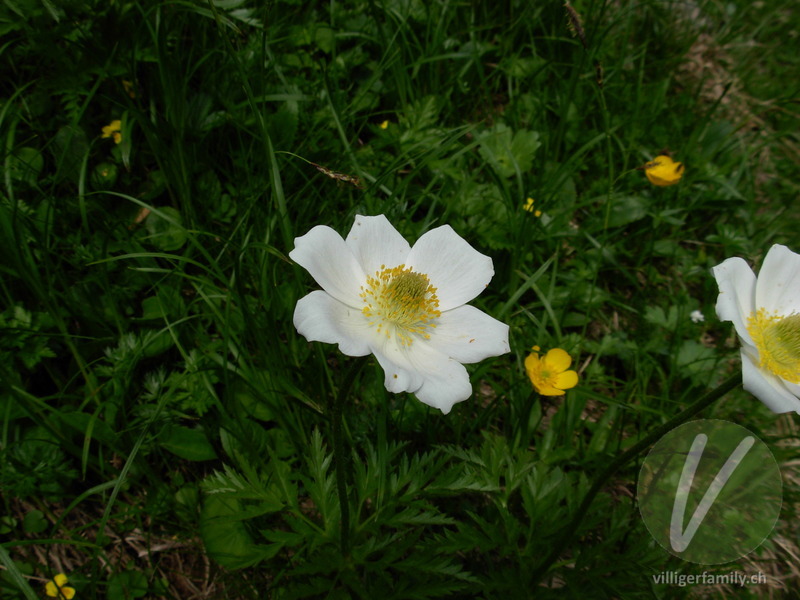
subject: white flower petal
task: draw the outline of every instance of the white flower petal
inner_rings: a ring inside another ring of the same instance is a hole
[[[367,275],[373,276],[384,265],[389,268],[404,264],[410,251],[410,245],[389,222],[384,215],[372,216],[366,216],[356,215],[354,224],[345,240]]]
[[[360,288],[366,279],[366,275],[350,248],[336,231],[326,226],[315,226],[305,236],[295,238],[295,248],[289,253],[289,257],[298,264],[306,269],[320,286],[337,300],[352,307],[361,307],[363,303],[359,296]]]
[[[422,386],[415,394],[420,401],[428,405],[441,410],[444,415],[448,414],[456,403],[464,401],[470,398],[473,392],[468,373],[462,364],[452,359],[448,359],[440,365],[435,378],[429,378],[425,380]]]
[[[388,391],[394,393],[408,392],[413,393],[417,392],[424,382],[424,378],[418,373],[412,369],[408,368],[403,368],[393,362],[387,357],[387,353],[375,347],[373,351],[379,363],[384,370],[385,374],[385,386]]]
[[[746,328],[746,322],[750,315],[755,312],[756,278],[753,272],[744,260],[738,257],[728,259],[711,269],[720,290],[716,306],[717,314],[721,320],[733,322],[736,331],[740,338],[752,346],[754,343]]]
[[[473,248],[447,224],[429,231],[419,238],[411,249],[406,262],[406,266],[413,266],[414,271],[425,274],[429,277],[431,284],[436,287],[440,310],[445,311],[462,305],[471,300],[485,289],[494,274],[491,258],[480,253]]]
[[[789,315],[795,312],[800,312],[800,255],[796,254],[784,246],[775,244],[771,247],[766,256],[759,272],[758,283],[756,287],[755,300],[757,306],[762,307],[769,313],[776,313],[782,315]]]
[[[783,381],[770,373],[759,368],[754,360],[743,348],[741,354],[742,366],[743,388],[754,395],[775,413],[783,413],[791,411],[800,411],[800,400],[786,388]]]
[[[488,357],[501,355],[510,351],[508,339],[509,327],[473,306],[466,305],[442,313],[436,323],[436,328],[432,330],[429,344],[440,353],[463,363],[476,363]]]
[[[444,414],[448,414],[455,403],[468,399],[473,394],[467,371],[461,363],[437,351],[422,340],[415,340],[411,347],[401,347],[391,341],[373,351],[386,372],[386,386],[389,391],[408,391],[415,394],[418,399],[428,405],[441,410]]]
[[[371,350],[370,342],[374,339],[374,333],[361,312],[340,302],[324,291],[317,290],[299,300],[294,313],[293,322],[298,332],[309,341],[316,341],[338,344],[341,352],[349,356],[364,356],[370,354]]]
[[[785,380],[781,380],[782,383],[786,388],[789,392],[799,399],[800,399],[800,384],[791,383]],[[800,410],[797,410],[798,414],[800,414]]]

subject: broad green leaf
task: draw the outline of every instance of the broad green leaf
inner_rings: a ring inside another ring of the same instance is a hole
[[[57,170],[56,178],[61,180],[68,179],[78,181],[84,160],[89,151],[89,144],[87,136],[82,128],[74,124],[61,127],[54,137],[51,147],[56,162]]]
[[[109,190],[113,188],[118,178],[118,168],[114,163],[108,162],[101,162],[93,169],[90,181],[93,189],[98,190]]]
[[[179,317],[183,312],[184,308],[184,304],[177,287],[169,286],[161,286],[156,294],[142,300],[142,319],[151,319],[162,320],[168,317]]]
[[[44,531],[49,527],[49,523],[45,517],[43,512],[39,510],[32,510],[27,512],[23,518],[22,524],[23,530],[27,533],[40,533]]]
[[[616,227],[623,226],[641,219],[646,216],[648,203],[643,197],[635,196],[627,196],[623,197],[615,197],[611,200],[612,204],[609,213],[607,223],[608,227]]]
[[[61,412],[54,413],[53,418],[58,420],[83,434],[107,444],[113,444],[118,441],[117,434],[103,421],[97,417],[90,414],[78,411]]]
[[[176,455],[187,460],[194,461],[203,461],[216,459],[217,455],[204,432],[200,429],[195,429],[177,425],[169,425],[159,437],[159,439],[162,447]]]
[[[224,567],[231,569],[239,569],[254,565],[275,555],[283,544],[258,545],[254,543],[244,524],[240,519],[241,504],[239,500],[220,494],[212,494],[205,499],[200,519],[200,533],[205,545],[208,555]]]
[[[243,383],[239,382],[235,384],[234,395],[235,399],[239,402],[246,413],[259,420],[266,421],[272,421],[276,419],[272,409],[263,401],[255,395],[248,386]]]
[[[30,147],[23,147],[18,149],[8,157],[9,174],[12,180],[22,182],[32,186],[37,181],[38,177],[44,166],[44,158],[38,150]]]
[[[147,577],[143,572],[134,570],[128,570],[112,575],[109,580],[106,595],[107,600],[130,600],[136,598],[140,598],[146,595],[148,591]]]
[[[182,226],[182,219],[180,213],[175,209],[171,207],[160,207],[159,211],[164,217],[154,212],[148,216],[146,223],[146,227],[148,235],[148,241],[161,250],[166,251],[173,251],[182,247],[186,241],[187,237],[187,233]]]

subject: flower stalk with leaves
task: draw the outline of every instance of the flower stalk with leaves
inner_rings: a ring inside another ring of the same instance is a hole
[[[423,402],[448,414],[455,403],[471,397],[472,389],[464,364],[509,352],[508,326],[466,304],[487,286],[493,274],[492,259],[477,252],[447,225],[426,232],[412,248],[383,215],[368,218],[358,215],[346,240],[329,227],[318,226],[296,240],[290,258],[308,270],[323,289],[312,292],[298,301],[294,315],[295,328],[308,340],[336,343],[344,354],[361,357],[373,354],[385,371],[385,387],[389,392],[412,392]],[[347,374],[331,407],[332,434],[337,487],[341,513],[341,552],[347,557],[350,547],[349,502],[347,490],[347,458],[343,430],[344,403],[357,372],[365,361],[357,361]]]

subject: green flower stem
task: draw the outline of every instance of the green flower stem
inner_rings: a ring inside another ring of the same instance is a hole
[[[349,553],[350,520],[349,509],[349,501],[347,493],[348,456],[345,448],[343,432],[343,406],[352,386],[354,380],[366,361],[362,358],[354,361],[348,370],[338,392],[334,398],[331,412],[333,443],[333,455],[340,508],[341,538],[341,554],[346,557]]]
[[[533,573],[533,581],[537,582],[544,576],[551,565],[556,561],[575,534],[584,516],[597,494],[616,471],[671,430],[685,422],[703,410],[730,391],[742,383],[741,372],[735,374],[670,420],[655,429],[645,437],[618,456],[601,472],[588,492],[571,520],[549,554]]]

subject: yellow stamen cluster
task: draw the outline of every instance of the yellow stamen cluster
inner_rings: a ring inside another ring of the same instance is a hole
[[[362,286],[360,296],[365,304],[362,311],[369,321],[370,325],[377,326],[377,331],[385,333],[389,340],[395,334],[399,345],[410,346],[417,337],[430,339],[430,329],[436,327],[435,321],[441,314],[438,308],[437,288],[432,286],[427,275],[413,271],[413,267],[407,268],[403,264],[388,269],[384,264],[373,276],[367,278],[366,286]]]
[[[800,314],[795,313],[788,316],[769,314],[761,307],[748,318],[747,330],[754,342],[759,352],[760,360],[760,367],[791,383],[800,383]]]

